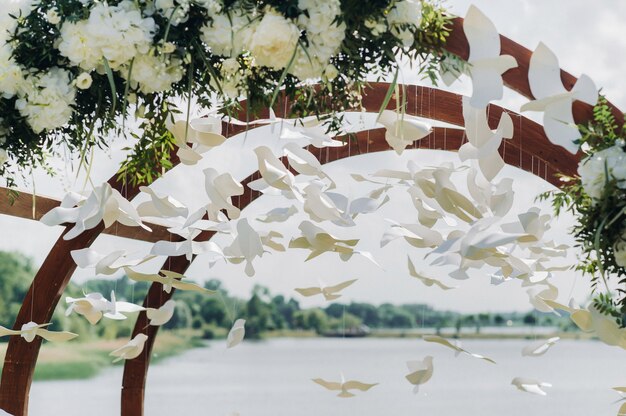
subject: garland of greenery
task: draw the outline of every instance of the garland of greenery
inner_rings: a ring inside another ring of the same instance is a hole
[[[239,110],[237,97],[246,97],[252,112],[273,105],[281,88],[293,104],[288,115],[326,117],[329,130],[339,130],[342,111],[360,108],[362,88],[368,76],[385,76],[398,70],[398,57],[404,56],[419,64],[419,71],[425,76],[435,78],[438,66],[446,57],[443,46],[449,33],[449,18],[437,0],[380,0],[363,2],[359,0],[287,0],[29,0],[12,15],[12,20],[3,24],[9,31],[0,35],[0,174],[11,186],[15,174],[39,166],[46,166],[46,157],[65,147],[84,162],[94,146],[106,147],[110,135],[136,138],[134,148],[120,169],[120,177],[136,185],[153,181],[171,166],[170,155],[175,140],[167,127],[173,114],[190,110],[176,108],[176,98],[194,99],[202,108],[213,108],[217,99],[227,115]],[[123,122],[132,115],[140,116],[139,132],[131,132]],[[321,81],[321,87],[313,88],[312,84]]]
[[[581,149],[586,155],[580,163],[577,177],[561,177],[565,184],[559,191],[541,194],[540,199],[552,198],[552,203],[557,216],[564,210],[572,212],[577,220],[573,228],[573,234],[582,252],[582,258],[576,269],[590,276],[595,297],[594,304],[601,312],[613,316],[622,327],[626,326],[626,124],[619,126],[605,98],[601,98],[594,110],[594,119],[587,124],[578,126],[582,136],[579,142]],[[609,284],[610,280],[616,283],[617,296],[612,295]]]

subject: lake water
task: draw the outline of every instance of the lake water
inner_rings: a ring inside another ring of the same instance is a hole
[[[456,358],[451,350],[416,339],[279,339],[260,342],[246,342],[228,351],[223,341],[210,342],[206,348],[195,349],[151,367],[147,385],[146,416],[196,415],[287,416],[409,416],[420,415],[451,416],[466,415],[489,416],[591,416],[616,415],[619,406],[613,402],[620,397],[610,387],[626,385],[626,351],[591,341],[560,341],[542,358],[521,357],[521,348],[528,343],[521,340],[468,340],[462,344],[467,350],[488,356],[498,361],[495,365],[463,355]],[[31,416],[114,416],[119,414],[119,392],[122,368],[113,368],[89,381],[35,382],[31,392]],[[329,380],[339,380],[341,371],[349,379],[381,384],[352,398],[341,399],[310,380],[319,377]],[[434,377],[414,396],[411,385],[404,379],[407,360],[421,359],[426,355],[434,355]],[[553,383],[545,398],[516,390],[510,383],[516,375]]]

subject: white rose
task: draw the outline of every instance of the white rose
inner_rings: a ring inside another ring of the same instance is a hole
[[[58,13],[56,9],[52,8],[54,9],[49,9],[46,13],[46,17],[49,23],[53,25],[57,25],[61,22],[61,18]]]
[[[403,0],[396,3],[394,7],[388,12],[387,20],[391,28],[391,33],[402,42],[404,47],[408,47],[412,45],[414,41],[414,35],[411,29],[403,28],[407,25],[410,25],[414,28],[418,27],[421,22],[421,3],[411,0]]]
[[[595,153],[582,160],[579,165],[578,170],[584,190],[593,199],[600,199],[604,190],[607,181],[606,174],[607,171],[612,178],[618,181],[619,188],[626,188],[626,155],[619,144]]]
[[[269,11],[263,18],[256,30],[250,46],[250,51],[254,57],[257,65],[264,66],[276,69],[282,69],[287,66],[296,49],[300,35],[300,31],[296,25],[282,16]]]
[[[224,76],[227,76],[232,75],[238,72],[240,68],[240,66],[236,58],[230,58],[223,61],[221,67],[221,71]]]
[[[83,72],[76,78],[75,83],[75,84],[78,89],[85,90],[89,88],[92,84],[93,80],[89,73],[85,72]]]
[[[615,260],[617,264],[621,267],[626,268],[626,232],[622,236],[622,240],[616,243],[613,248]]]

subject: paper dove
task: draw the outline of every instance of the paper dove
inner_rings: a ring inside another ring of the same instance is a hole
[[[241,343],[244,338],[245,334],[245,319],[237,319],[229,332],[227,338],[227,348],[232,348],[236,346]]]
[[[572,300],[569,306],[564,305],[550,299],[543,299],[544,303],[555,310],[562,310],[568,312],[572,321],[584,332],[592,332],[604,343],[611,346],[617,346],[626,349],[626,328],[621,328],[613,318],[603,314],[596,309],[592,303],[587,309],[583,309],[576,306]]]
[[[435,247],[439,245],[443,242],[443,238],[440,233],[420,224],[400,224],[388,219],[385,221],[391,223],[391,228],[385,231],[380,244],[382,248],[390,242],[398,238],[403,238],[410,244],[415,247],[420,248]]]
[[[321,294],[323,295],[326,301],[336,300],[342,296],[339,292],[351,285],[359,279],[353,279],[351,280],[345,281],[333,286],[328,286],[320,285],[320,287],[296,288],[295,291],[304,296],[309,297]]]
[[[548,394],[541,388],[552,387],[550,383],[541,382],[536,380],[518,377],[517,377],[512,380],[511,384],[515,386],[520,390],[526,392],[539,395],[545,396]]]
[[[613,390],[615,390],[623,398],[620,400],[618,400],[618,402],[622,402],[626,400],[626,387],[614,387]],[[626,402],[621,405],[619,410],[617,416],[626,416]]]
[[[487,120],[487,112],[486,108],[477,109],[470,105],[470,101],[467,97],[463,97],[463,114],[465,122],[465,128],[468,142],[462,145],[459,150],[459,156],[462,161],[473,159],[477,160],[481,171],[487,180],[491,181],[500,171],[504,167],[505,163],[498,151],[503,139],[509,139],[513,137],[514,130],[512,118],[506,113],[502,114],[500,121],[496,130],[492,132]]]
[[[127,267],[132,267],[137,266],[154,258],[154,256],[148,256],[141,258],[133,259],[129,259],[128,252],[123,250],[115,251],[107,255],[99,253],[90,247],[84,249],[74,250],[70,253],[77,266],[81,268],[95,267],[96,274],[112,275],[122,268]]]
[[[151,229],[142,223],[141,219],[133,205],[107,183],[96,187],[86,199],[78,201],[73,197],[64,200],[66,203],[52,209],[41,218],[41,222],[50,226],[60,225],[64,223],[75,223],[74,227],[64,235],[63,240],[71,240],[85,231],[94,228],[103,220],[106,229],[116,222],[132,227],[139,226],[151,232]],[[71,205],[73,202],[76,206]]]
[[[486,107],[490,101],[501,99],[503,95],[503,85],[502,74],[508,70],[517,67],[516,59],[509,55],[500,55],[501,51],[500,36],[494,24],[476,7],[471,4],[463,22],[463,28],[469,44],[470,50],[467,69],[472,80],[473,90],[470,102],[472,107],[481,109]]]
[[[346,381],[345,380],[342,373],[340,382],[331,382],[324,380],[320,378],[312,379],[312,381],[331,391],[341,391],[336,397],[347,398],[355,396],[355,394],[351,393],[349,390],[367,391],[378,384],[378,383],[369,384],[354,380]]]
[[[137,272],[129,268],[124,269],[129,279],[136,281],[153,282],[163,284],[163,289],[166,293],[170,293],[173,288],[180,290],[187,290],[210,294],[214,294],[214,291],[204,288],[196,284],[180,281],[186,276],[175,272],[164,270],[159,271],[162,274],[145,274]]]
[[[156,326],[160,326],[165,324],[170,321],[174,314],[176,306],[176,302],[172,300],[167,300],[161,307],[157,309],[153,308],[146,308],[146,315],[149,320],[149,325]]]
[[[208,168],[203,171],[205,176],[205,189],[210,201],[207,207],[209,220],[216,221],[218,218],[217,212],[221,210],[226,210],[229,218],[234,219],[239,218],[240,213],[240,209],[232,204],[231,197],[241,195],[245,192],[242,185],[234,179],[230,173],[224,173],[220,175],[214,168]]]
[[[545,301],[550,300],[555,300],[558,295],[558,288],[548,282],[543,283],[549,287],[543,289],[535,288],[528,289],[527,292],[530,302],[536,310],[546,313],[548,312],[552,312],[555,310]]]
[[[277,222],[284,222],[299,211],[293,204],[289,207],[285,208],[275,208],[266,213],[262,218],[257,218],[257,222],[258,221],[266,223]]]
[[[65,331],[55,332],[57,331],[50,331],[45,328],[52,324],[48,323],[44,324],[37,324],[31,321],[22,325],[20,330],[13,330],[0,326],[0,337],[9,336],[21,336],[27,342],[32,342],[37,335],[44,339],[51,342],[65,342],[78,337],[78,334]]]
[[[582,137],[575,123],[572,111],[572,105],[575,100],[580,100],[592,106],[596,104],[598,97],[598,91],[591,78],[585,75],[581,75],[571,91],[567,91],[563,85],[561,78],[561,72],[556,55],[543,43],[539,43],[531,58],[528,75],[531,91],[536,100],[526,103],[521,107],[521,111],[537,111],[544,112],[543,124],[546,135],[551,142],[564,148],[574,155],[578,152],[579,146],[574,142]]]
[[[334,140],[328,133],[326,127],[321,125],[310,125],[306,122],[304,126],[290,125],[286,123],[283,127],[280,137],[282,139],[303,139],[308,141],[312,145],[317,148],[334,147],[341,147],[347,144],[346,143],[338,140]]]
[[[253,276],[255,272],[252,262],[257,257],[261,257],[265,252],[261,238],[258,232],[253,229],[245,218],[238,220],[237,227],[237,234],[232,244],[224,249],[224,253],[227,257],[228,262],[235,263],[246,262],[245,273],[249,276]]]
[[[414,387],[413,391],[416,395],[419,391],[419,386],[425,383],[430,380],[433,374],[433,356],[427,356],[421,361],[408,361],[406,364],[408,368],[409,372],[405,377]]]
[[[517,239],[521,243],[534,243],[542,239],[546,231],[550,229],[550,223],[552,216],[548,214],[541,215],[540,209],[536,207],[532,207],[526,212],[518,215],[519,221],[502,225],[502,229],[507,232],[520,233],[527,234]]]
[[[290,143],[284,146],[284,153],[287,157],[291,168],[300,174],[310,176],[315,176],[321,180],[326,179],[330,182],[329,189],[335,188],[335,182],[322,170],[322,166],[318,159],[310,152],[294,143]]]
[[[68,316],[73,312],[83,316],[93,325],[97,324],[103,317],[115,320],[123,320],[127,319],[126,313],[132,313],[146,310],[143,307],[127,302],[116,300],[114,291],[111,291],[111,301],[107,300],[101,293],[91,293],[87,294],[82,298],[78,298],[66,297],[66,302],[69,306],[66,311],[65,315]]]
[[[515,194],[512,188],[513,182],[512,178],[504,178],[495,185],[478,175],[478,171],[474,169],[470,169],[467,178],[467,185],[469,193],[481,211],[490,212],[497,217],[504,217],[511,209],[513,205]]]
[[[384,110],[381,114],[377,121],[386,128],[385,138],[390,147],[394,149],[399,156],[409,144],[410,145],[414,142],[422,139],[431,133],[432,127],[428,124],[421,121],[416,117],[405,114],[400,114],[390,110]]]
[[[141,217],[158,217],[162,218],[181,217],[188,217],[188,208],[178,201],[167,195],[163,197],[159,197],[151,188],[143,186],[139,188],[141,192],[148,194],[151,199],[138,205],[136,210]]]
[[[427,342],[434,342],[449,348],[455,351],[455,357],[462,353],[466,354],[475,358],[483,360],[491,363],[496,364],[496,362],[490,358],[477,354],[472,353],[460,347],[460,343],[453,343],[439,336],[433,335],[424,335],[423,340]]]
[[[334,252],[339,253],[341,260],[348,261],[354,254],[358,254],[366,258],[378,266],[378,264],[369,252],[361,251],[353,249],[359,241],[358,239],[344,240],[340,240],[308,221],[304,221],[298,226],[304,236],[297,238],[292,238],[289,244],[289,248],[300,248],[310,250],[311,252],[305,261],[310,260],[326,252]]]
[[[177,154],[183,164],[190,165],[194,165],[203,157],[200,155],[210,148],[218,146],[223,143],[226,139],[222,134],[222,123],[219,118],[208,116],[210,117],[196,118],[190,120],[182,119],[173,121],[168,118],[167,123],[167,127],[172,133],[179,148]],[[190,147],[188,143],[193,144]]]
[[[295,184],[295,177],[273,153],[267,146],[261,146],[254,149],[258,162],[258,168],[261,178],[251,182],[248,185],[251,189],[265,193],[270,188],[274,188],[283,191],[292,191]]]
[[[558,337],[553,337],[546,340],[542,340],[526,346],[522,350],[522,356],[530,356],[535,357],[543,355],[561,338]]]
[[[417,272],[410,258],[411,257],[406,256],[408,257],[408,262],[409,274],[414,277],[421,281],[425,286],[430,287],[434,285],[437,286],[443,290],[449,290],[457,288],[456,286],[448,286],[436,279],[426,277]]]
[[[109,355],[117,358],[113,359],[113,363],[123,360],[130,360],[135,358],[139,356],[143,351],[148,336],[142,333],[138,334],[125,345],[113,351]]]

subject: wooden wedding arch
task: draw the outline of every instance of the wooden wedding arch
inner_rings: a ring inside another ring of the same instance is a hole
[[[114,230],[105,230],[103,223],[68,242],[62,239],[72,226],[67,226],[49,253],[30,286],[13,327],[17,329],[29,321],[49,322],[61,296],[77,266],[70,256],[70,251],[90,246],[101,233],[110,233],[118,236],[152,242],[163,240],[177,241],[180,237],[170,234],[162,227],[154,226],[151,234],[141,229],[116,225]],[[573,155],[548,141],[540,125],[522,116],[491,104],[488,108],[488,122],[494,129],[504,111],[508,112],[514,120],[514,137],[503,144],[499,150],[506,163],[534,174],[554,184],[559,184],[554,173],[575,174],[580,155]],[[22,337],[11,337],[5,358],[0,385],[0,408],[15,416],[28,415],[28,402],[31,383],[41,344],[40,337],[28,344]],[[159,327],[148,326],[145,314],[140,312],[132,335],[142,332],[149,336],[142,355],[125,363],[122,385],[121,416],[143,416],[145,386],[152,349]],[[407,113],[463,127],[461,95],[421,86],[406,86]],[[356,140],[350,140],[347,145],[339,148],[309,149],[323,164],[355,155],[389,150],[382,128],[356,133]],[[518,67],[508,71],[503,75],[504,85],[533,100],[528,81],[528,70],[532,51],[501,35],[501,53],[511,55],[517,59]],[[25,218],[39,219],[46,212],[60,203],[51,199],[36,196],[35,208],[30,197],[22,195],[13,206],[7,203],[6,198],[0,199],[0,213]],[[434,128],[431,135],[417,143],[416,147],[456,151],[465,140],[462,128]],[[463,18],[456,18],[445,49],[465,60],[469,57],[469,46],[462,27]],[[364,107],[371,111],[378,111],[389,85],[377,83],[364,93]],[[151,286],[143,304],[147,307],[158,308],[172,296],[163,291],[161,285],[156,283]],[[163,268],[184,273],[191,263],[183,256],[168,258]],[[579,123],[589,120],[592,115],[592,107],[576,101],[573,107],[575,121]],[[260,194],[249,189],[234,204],[243,209]],[[562,81],[569,91],[575,83],[577,78],[561,70]],[[242,128],[224,123],[225,136],[229,137],[242,132]],[[128,188],[124,195],[130,200],[139,193],[138,188]],[[114,189],[122,190],[124,186],[113,177],[108,181]],[[260,176],[257,171],[241,182],[245,185]],[[623,121],[623,114],[613,105],[613,113],[619,121]],[[206,231],[197,240],[207,240],[213,235]],[[284,108],[287,103],[279,102],[276,108]],[[174,154],[171,161],[179,163]]]

